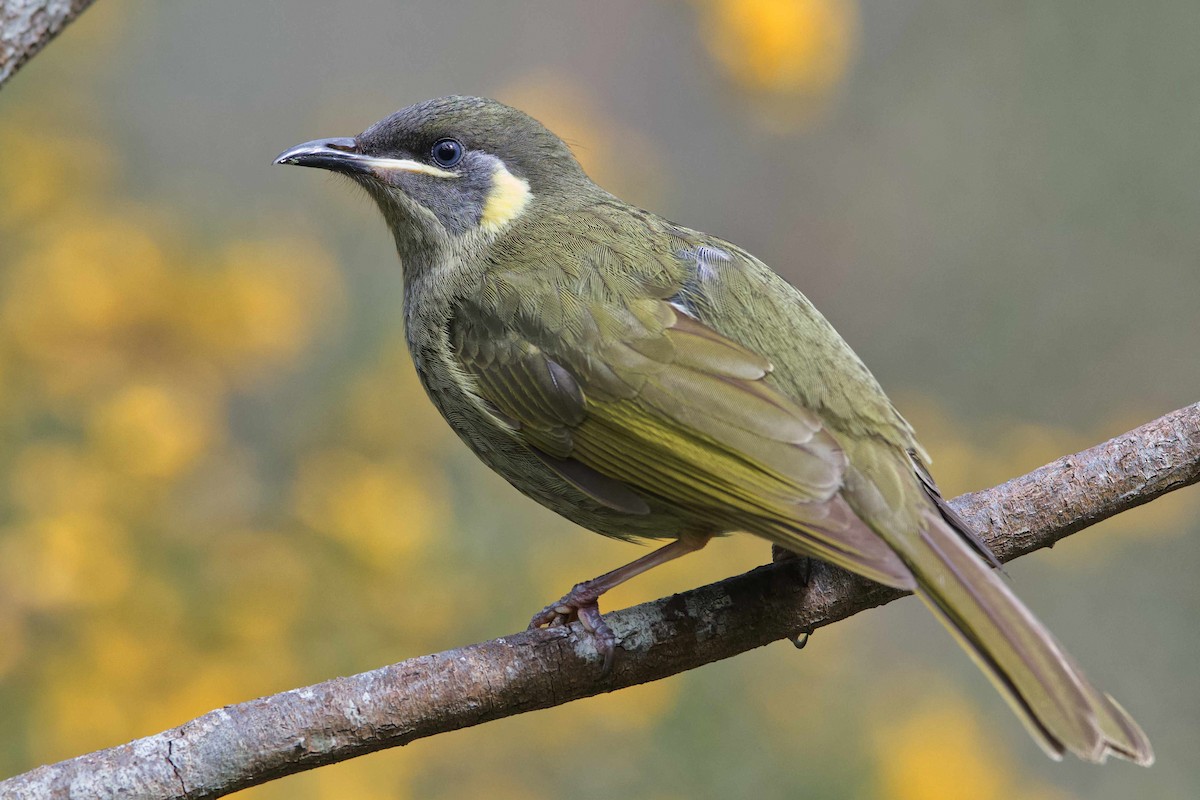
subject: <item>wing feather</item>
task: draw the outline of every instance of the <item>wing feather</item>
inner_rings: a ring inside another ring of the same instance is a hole
[[[501,319],[477,306],[462,308],[452,322],[451,345],[484,404],[517,423],[506,427],[566,482],[607,507],[633,514],[647,513],[649,499],[670,506],[716,532],[741,528],[895,585],[908,585],[912,578],[892,550],[855,516],[840,495],[848,461],[836,439],[815,413],[794,402],[770,383],[772,364],[762,356],[722,335],[665,301],[639,298],[623,307],[588,310],[591,317],[570,326],[575,331],[592,331],[592,338],[576,342],[515,318]]]

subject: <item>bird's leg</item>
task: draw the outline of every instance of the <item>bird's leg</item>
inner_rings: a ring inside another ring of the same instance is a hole
[[[603,675],[611,670],[615,649],[616,637],[603,619],[598,607],[598,598],[611,589],[652,568],[704,547],[711,538],[710,534],[691,534],[684,536],[636,560],[593,579],[576,584],[570,592],[535,615],[529,624],[530,629],[561,626],[577,618],[592,636],[597,652],[603,657]]]

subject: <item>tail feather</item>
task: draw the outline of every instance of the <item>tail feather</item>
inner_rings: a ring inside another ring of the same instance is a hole
[[[919,537],[895,543],[918,582],[917,594],[927,603],[995,684],[1044,750],[1057,761],[1068,750],[1087,762],[1103,762],[1110,754],[1148,766],[1154,759],[1148,739],[1136,723],[1112,698],[1096,689],[1061,645],[968,545],[960,533],[931,507],[924,515]]]

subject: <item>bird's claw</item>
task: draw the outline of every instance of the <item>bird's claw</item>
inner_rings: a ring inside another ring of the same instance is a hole
[[[530,630],[546,627],[551,628],[564,626],[577,620],[591,637],[594,646],[602,661],[601,677],[607,677],[611,672],[615,656],[616,636],[604,620],[598,606],[597,598],[584,582],[578,585],[570,592],[558,601],[547,606],[535,615],[528,626]]]

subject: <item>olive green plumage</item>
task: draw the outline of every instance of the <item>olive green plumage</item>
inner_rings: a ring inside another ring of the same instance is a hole
[[[805,297],[745,250],[625,204],[589,181],[563,142],[525,114],[487,99],[450,97],[403,109],[355,138],[308,143],[283,154],[279,161],[335,169],[357,180],[376,200],[395,236],[405,272],[405,320],[414,363],[432,400],[468,447],[522,492],[587,528],[614,537],[693,538],[745,530],[802,555],[820,558],[890,586],[915,590],[991,677],[1046,751],[1100,762],[1110,754],[1149,764],[1150,744],[1130,717],[1089,683],[1069,656],[982,559],[961,522],[945,507],[923,465],[920,445],[866,367]]]

